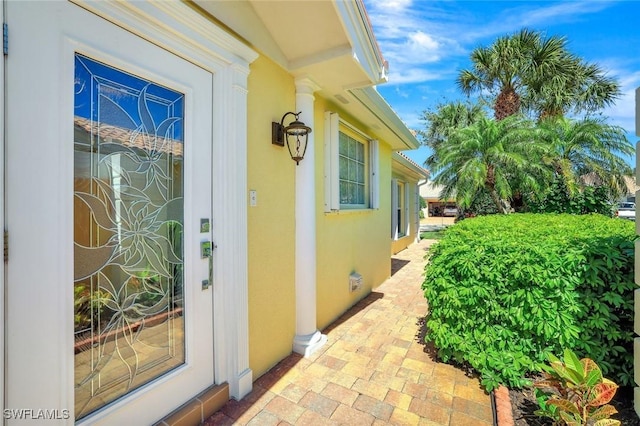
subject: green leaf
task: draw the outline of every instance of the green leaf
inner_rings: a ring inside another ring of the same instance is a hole
[[[591,387],[600,382],[603,378],[602,373],[600,369],[596,363],[592,360],[588,358],[583,358],[581,361],[585,374],[585,384],[587,387]]]
[[[564,364],[560,362],[551,362],[551,366],[558,376],[563,379],[575,385],[581,383],[581,377],[574,371],[566,368]]]
[[[574,376],[577,380],[576,383],[580,383],[584,381],[584,377],[585,375],[584,370],[579,358],[575,354],[571,349],[567,348],[564,352],[564,359],[566,368],[576,373]]]

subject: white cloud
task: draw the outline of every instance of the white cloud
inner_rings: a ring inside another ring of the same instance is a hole
[[[409,6],[411,5],[412,1],[413,0],[389,0],[387,1],[381,1],[377,2],[380,8],[386,8],[394,10],[404,10]]]
[[[431,72],[426,69],[415,67],[399,67],[396,69],[390,67],[389,74],[389,83],[396,85],[399,84],[415,83],[438,80],[442,78],[441,74]]]
[[[635,91],[640,85],[640,71],[630,72],[618,71],[613,74],[617,75],[621,86],[622,96],[617,100],[616,104],[604,110],[603,114],[609,118],[611,123],[622,127],[629,133],[635,134]]]
[[[544,24],[552,20],[557,22],[558,20],[565,21],[574,21],[585,15],[596,13],[611,6],[608,2],[596,1],[572,1],[534,9],[523,14],[519,18],[521,26]]]
[[[434,38],[427,34],[421,31],[416,31],[418,32],[413,33],[408,36],[410,46],[415,49],[423,48],[429,50],[436,50],[440,48],[440,44]]]

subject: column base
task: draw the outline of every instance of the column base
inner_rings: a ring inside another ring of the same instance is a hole
[[[327,336],[320,333],[320,331],[316,331],[316,332],[309,335],[296,335],[294,339],[293,346],[293,351],[304,356],[305,358],[310,356],[323,346],[328,340]]]
[[[253,382],[252,377],[252,369],[247,369],[241,373],[237,376],[231,379],[229,384],[230,390],[230,396],[236,400],[240,400],[252,391],[252,386]]]

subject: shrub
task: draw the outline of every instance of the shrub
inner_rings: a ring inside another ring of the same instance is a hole
[[[468,363],[481,374],[483,384],[489,391],[500,384],[517,387],[530,383],[525,377],[528,373],[540,371],[549,355],[569,348],[597,362],[605,374],[624,385],[632,383],[633,273],[634,226],[632,222],[612,219],[599,215],[511,214],[468,219],[450,227],[442,240],[432,247],[423,287],[430,309],[427,319],[427,340],[433,341],[442,359]]]
[[[579,191],[572,195],[562,179],[556,179],[541,200],[529,199],[527,203],[530,211],[534,213],[559,213],[582,214],[597,213],[611,217],[614,215],[614,205],[610,200],[610,196],[605,186],[584,186]]]

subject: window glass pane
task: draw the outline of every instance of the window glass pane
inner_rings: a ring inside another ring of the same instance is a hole
[[[343,204],[348,204],[348,192],[347,187],[348,189],[348,184],[344,181],[340,181],[340,203]]]
[[[74,138],[74,307],[75,417],[79,419],[185,363],[183,308],[183,143],[184,95],[76,53],[75,58]]]
[[[348,153],[348,157],[351,159],[355,159],[356,153],[356,145],[359,143],[357,142],[351,138],[349,138]]]
[[[356,189],[354,184],[352,183],[348,183],[348,203],[351,204],[355,204],[357,199],[356,196]]]
[[[345,134],[341,133],[339,133],[339,154],[345,156],[349,155],[348,154],[348,138]]]
[[[360,204],[364,204],[365,200],[365,187],[363,184],[359,184],[357,187],[357,195],[358,199],[357,203]]]
[[[356,158],[358,162],[364,163],[364,145],[360,143],[357,143],[356,150]]]
[[[355,162],[351,161],[349,161],[349,170],[348,177],[349,181],[354,182],[356,181],[357,177],[357,165]]]
[[[341,180],[344,180],[348,178],[349,161],[348,158],[344,157],[340,157],[339,160],[339,176]]]

